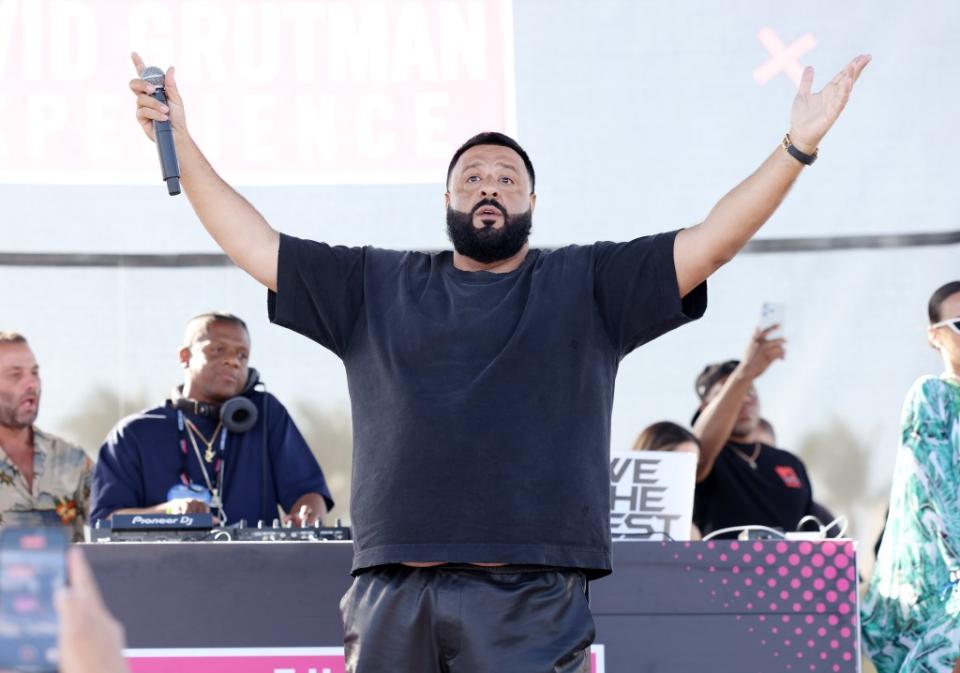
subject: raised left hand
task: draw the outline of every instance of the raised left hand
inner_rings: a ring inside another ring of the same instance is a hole
[[[790,126],[791,141],[801,151],[811,154],[815,151],[820,142],[835,122],[846,105],[854,85],[863,70],[871,59],[871,55],[860,55],[855,58],[842,70],[820,91],[815,93],[811,91],[815,69],[809,66],[803,72],[798,92],[792,104]]]

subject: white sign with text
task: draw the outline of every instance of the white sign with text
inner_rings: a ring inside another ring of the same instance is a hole
[[[612,451],[610,464],[611,480],[610,496],[612,540],[677,540],[686,541],[690,539],[697,460],[695,454],[658,451]]]

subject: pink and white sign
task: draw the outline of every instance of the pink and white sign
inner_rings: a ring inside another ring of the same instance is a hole
[[[135,103],[126,83],[136,75],[128,53],[138,51],[148,65],[175,66],[191,133],[227,180],[248,184],[441,182],[450,155],[461,142],[481,129],[513,132],[515,125],[512,0],[351,0],[249,0],[243,3],[211,0],[0,0],[0,183],[137,184],[160,182],[156,155],[134,119]]]
[[[219,648],[197,649],[130,649],[125,652],[131,673],[345,673],[343,647],[319,647],[315,648]],[[594,645],[591,649],[591,673],[604,673],[604,645]]]
[[[344,652],[342,647],[319,647],[315,648],[218,648],[190,649],[132,649],[125,652],[131,673],[344,673]]]

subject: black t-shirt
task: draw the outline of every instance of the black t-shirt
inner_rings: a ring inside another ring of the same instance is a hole
[[[705,283],[680,301],[673,258],[674,232],[621,244],[601,243],[549,251],[531,250],[520,267],[511,273],[467,272],[454,268],[451,251],[436,254],[339,247],[281,236],[277,293],[268,294],[269,319],[310,337],[340,356],[346,367],[355,429],[351,511],[355,540],[354,570],[382,564],[414,561],[495,562],[575,567],[601,574],[610,569],[609,496],[609,436],[614,383],[620,359],[636,347],[700,315],[707,305]]]
[[[704,535],[724,528],[751,525],[760,525],[787,531],[797,530],[797,525],[804,516],[811,514],[813,505],[811,484],[803,463],[795,455],[783,450],[764,445],[756,461],[757,469],[753,469],[734,449],[738,449],[748,456],[753,454],[756,445],[728,442],[719,453],[710,475],[696,486],[694,506],[694,522]],[[734,533],[718,537],[737,537]]]

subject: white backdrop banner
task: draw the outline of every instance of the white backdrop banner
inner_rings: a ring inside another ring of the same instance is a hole
[[[148,65],[175,66],[191,132],[227,179],[246,184],[396,183],[436,182],[454,147],[479,129],[515,131],[512,0],[333,1],[249,0],[241,3],[218,0],[0,0],[0,159],[0,182],[48,184],[137,184],[157,182],[160,173],[134,118],[135,102],[125,83],[136,75],[128,53],[138,51]]]

